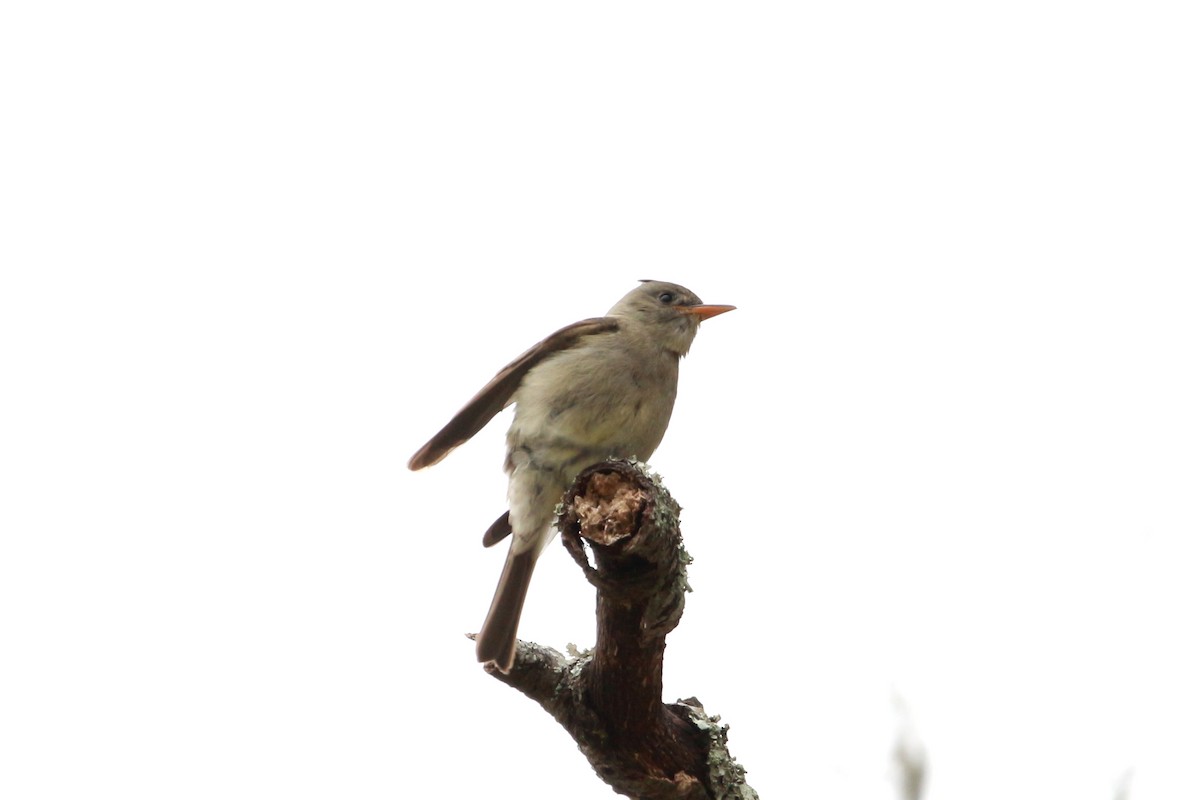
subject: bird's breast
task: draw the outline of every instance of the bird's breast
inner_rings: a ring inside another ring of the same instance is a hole
[[[516,411],[509,439],[527,447],[549,446],[585,449],[601,459],[607,456],[649,458],[663,437],[671,416],[677,389],[678,359],[671,355],[643,357],[618,351],[597,353],[581,348],[557,355],[530,372],[516,393]]]

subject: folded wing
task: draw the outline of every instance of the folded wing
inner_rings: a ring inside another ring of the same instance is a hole
[[[620,322],[612,316],[582,320],[562,328],[528,350],[504,368],[484,387],[428,442],[413,455],[408,464],[409,469],[418,470],[437,463],[480,430],[501,410],[508,405],[524,377],[530,370],[549,356],[575,346],[586,337],[617,330]]]

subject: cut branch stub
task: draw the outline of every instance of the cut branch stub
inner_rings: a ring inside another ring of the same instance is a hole
[[[596,589],[596,648],[575,660],[567,660],[551,649],[519,641],[516,662],[510,674],[490,669],[494,676],[538,701],[570,733],[599,776],[617,792],[641,800],[757,800],[753,790],[744,783],[744,770],[729,756],[719,718],[709,718],[695,699],[668,706],[661,701],[665,637],[680,622],[687,590],[686,567],[690,560],[681,544],[679,508],[661,482],[636,461],[611,460],[585,469],[564,496],[559,522],[563,543]]]
[[[683,553],[678,526],[680,508],[655,476],[651,477],[638,462],[613,460],[590,467],[582,472],[568,492],[560,527],[564,544],[604,600],[622,605],[654,598],[656,609],[670,608],[664,619],[661,614],[646,627],[664,635],[676,626],[682,614],[683,592],[687,590],[685,568],[690,559]],[[583,540],[590,543],[596,566],[592,568],[584,548]]]
[[[651,501],[650,494],[636,482],[631,482],[615,472],[603,470],[602,466],[586,473],[585,492],[574,497],[571,514],[578,522],[580,535],[596,544],[610,546],[630,537],[637,529],[637,523],[645,506]]]
[[[592,466],[580,474],[567,496],[566,510],[560,524],[565,545],[579,556],[582,538],[590,542],[596,568],[586,567],[587,578],[597,587],[597,641],[590,661],[582,669],[581,678],[590,705],[606,724],[609,746],[624,754],[644,779],[648,773],[677,785],[680,775],[699,776],[706,774],[696,728],[667,711],[662,703],[662,677],[665,637],[677,624],[682,614],[685,579],[678,520],[679,509],[668,492],[636,463],[612,461]],[[608,761],[610,771],[620,762]]]

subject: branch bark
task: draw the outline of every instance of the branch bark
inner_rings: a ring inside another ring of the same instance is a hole
[[[717,717],[709,717],[695,697],[668,705],[662,702],[663,659],[666,635],[677,626],[683,614],[688,557],[679,532],[679,507],[659,480],[637,462],[613,460],[584,469],[565,496],[559,522],[563,542],[597,592],[597,642],[593,651],[571,658],[532,642],[518,641],[516,663],[508,675],[489,667],[491,675],[526,694],[551,714],[572,736],[601,779],[619,793],[641,800],[757,800],[757,794],[744,782],[745,771],[726,750],[726,730]]]

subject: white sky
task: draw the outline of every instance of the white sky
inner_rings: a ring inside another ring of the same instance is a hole
[[[932,760],[928,798],[1108,798],[1130,768],[1133,800],[1199,795],[1200,703],[1196,534],[1200,531],[1200,275],[1200,28],[1194,3],[1040,3],[578,4],[556,3],[8,3],[0,13],[0,376],[0,674],[0,796],[18,798],[180,798],[613,797],[550,717],[482,672],[463,633],[479,627],[504,556],[477,543],[504,503],[502,418],[436,468],[411,475],[404,462],[497,368],[559,325],[603,312],[641,277],[671,280],[740,310],[706,323],[684,368],[673,426],[652,462],[682,505],[694,592],[667,652],[666,700],[695,695],[732,726],[730,743],[762,797],[885,798],[899,694]],[[556,647],[593,640],[592,595],[557,543],[540,563],[521,635]]]

